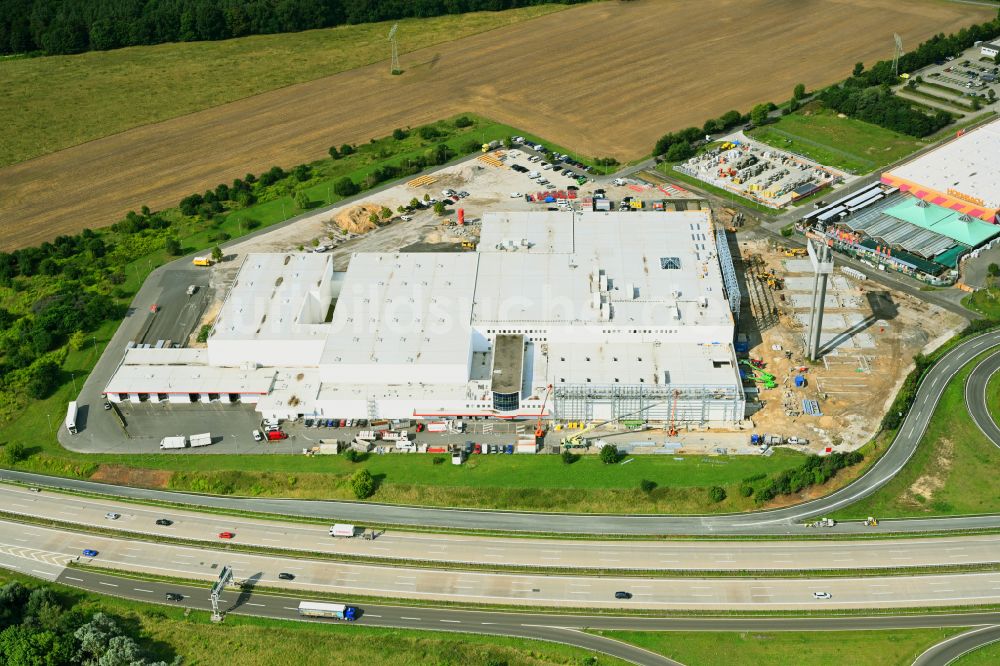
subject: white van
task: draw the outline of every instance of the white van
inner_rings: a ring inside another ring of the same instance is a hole
[[[540,177],[541,175],[540,173],[536,171],[531,171],[533,172],[529,172],[528,177],[531,179],[536,179]]]
[[[406,452],[416,452],[416,446],[415,442],[406,440],[408,441],[396,441],[395,447],[397,451]]]

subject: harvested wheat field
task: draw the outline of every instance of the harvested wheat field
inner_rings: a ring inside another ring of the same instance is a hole
[[[663,132],[702,122],[731,108],[745,110],[757,102],[786,99],[797,82],[814,88],[845,77],[857,60],[871,62],[891,56],[892,32],[899,32],[909,47],[937,32],[949,32],[992,16],[996,9],[934,0],[648,0],[594,3],[402,55],[403,76],[391,76],[382,62],[100,139],[0,170],[0,249],[31,245],[59,234],[113,223],[130,208],[173,206],[183,196],[276,164],[288,166],[325,156],[328,146],[389,134],[394,127],[414,126],[466,111],[479,113],[590,155],[612,155],[624,160],[642,157]]]

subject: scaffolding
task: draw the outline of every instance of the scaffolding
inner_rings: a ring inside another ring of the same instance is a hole
[[[718,257],[723,279],[724,287],[732,314],[734,318],[734,322],[738,322],[740,310],[740,290],[736,272],[728,244],[725,229],[720,227],[716,231],[716,241]]]
[[[612,384],[608,385],[586,384],[559,384],[554,387],[552,397],[552,415],[555,420],[573,421],[614,420],[641,412],[645,420],[668,422],[672,419],[675,425],[705,425],[711,422],[737,423],[745,417],[745,399],[740,385],[676,385]]]

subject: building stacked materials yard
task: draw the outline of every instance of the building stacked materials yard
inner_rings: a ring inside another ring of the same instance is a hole
[[[333,415],[363,418],[434,418],[482,416],[574,420],[614,420],[632,418],[699,425],[731,425],[744,419],[744,396],[732,343],[738,299],[726,293],[738,289],[728,252],[721,259],[711,218],[707,211],[606,213],[560,211],[531,213],[489,213],[484,216],[478,252],[441,253],[383,252],[354,254],[345,273],[335,272],[331,256],[317,253],[247,254],[212,329],[206,350],[129,349],[105,391],[110,401],[189,402],[250,402],[267,418],[290,418]]]

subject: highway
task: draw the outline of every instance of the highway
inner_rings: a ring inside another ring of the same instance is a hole
[[[777,578],[731,577],[681,578],[616,575],[601,576],[503,573],[349,563],[224,551],[221,540],[218,548],[183,546],[66,531],[0,520],[0,553],[21,562],[5,562],[22,570],[57,568],[75,559],[99,567],[179,578],[213,579],[224,564],[232,566],[237,578],[271,586],[314,590],[332,594],[454,602],[542,606],[547,607],[614,609],[624,607],[657,610],[805,610],[891,608],[1000,604],[1000,571],[904,576]],[[627,591],[633,597],[626,601],[615,599],[616,591]],[[283,571],[295,575],[294,581],[281,581],[277,575]],[[98,551],[96,557],[82,557],[84,548]],[[828,593],[832,598],[816,599],[813,593]]]
[[[625,515],[620,516],[444,509],[357,502],[214,496],[127,487],[6,470],[0,471],[0,478],[118,496],[206,506],[220,509],[250,511],[293,516],[310,516],[351,523],[547,533],[560,534],[680,535],[803,534],[798,521],[826,514],[868,496],[890,480],[909,461],[925,431],[943,391],[954,374],[981,353],[1000,344],[1000,331],[991,331],[968,339],[957,345],[933,366],[921,384],[913,405],[890,448],[863,476],[844,488],[823,498],[773,511],[712,516]],[[880,530],[896,532],[912,532],[986,528],[1000,528],[1000,515],[884,520]],[[858,523],[841,523],[833,532],[866,532],[870,529]]]
[[[676,662],[629,645],[584,633],[584,629],[596,630],[745,632],[885,630],[948,627],[975,627],[979,633],[968,632],[936,646],[920,657],[919,666],[936,666],[946,664],[939,656],[948,654],[956,643],[968,650],[973,643],[997,634],[1000,613],[942,614],[827,617],[640,617],[578,614],[556,615],[525,612],[480,611],[365,603],[361,605],[362,615],[358,621],[361,625],[513,636],[559,642],[606,653],[637,664],[659,666]],[[163,599],[166,592],[181,593],[185,598],[179,605],[204,610],[210,609],[207,589],[178,584],[133,580],[90,570],[68,569],[50,578],[66,585],[99,593],[154,603],[169,604]],[[235,589],[223,596],[220,608],[226,612],[300,621],[296,609],[300,598],[290,594],[275,595]]]
[[[987,402],[987,386],[990,380],[1000,369],[1000,350],[998,352],[988,357],[978,365],[969,376],[966,384],[965,401],[971,417],[982,432],[989,439],[998,447],[1000,447],[1000,428],[990,412]]]
[[[329,537],[329,526],[238,517],[47,492],[32,492],[21,486],[0,486],[0,504],[6,512],[87,526],[120,530],[125,537],[166,536],[218,545],[218,533],[225,531],[236,533],[232,542],[259,547],[346,556],[460,564],[615,570],[672,571],[730,571],[864,569],[985,564],[1000,562],[1000,534],[941,538],[835,540],[699,541],[695,540],[653,541],[612,540],[608,541],[496,537],[387,531],[373,540]],[[156,520],[166,518],[173,522],[168,526],[156,525]],[[108,511],[120,514],[118,520],[105,517]]]

